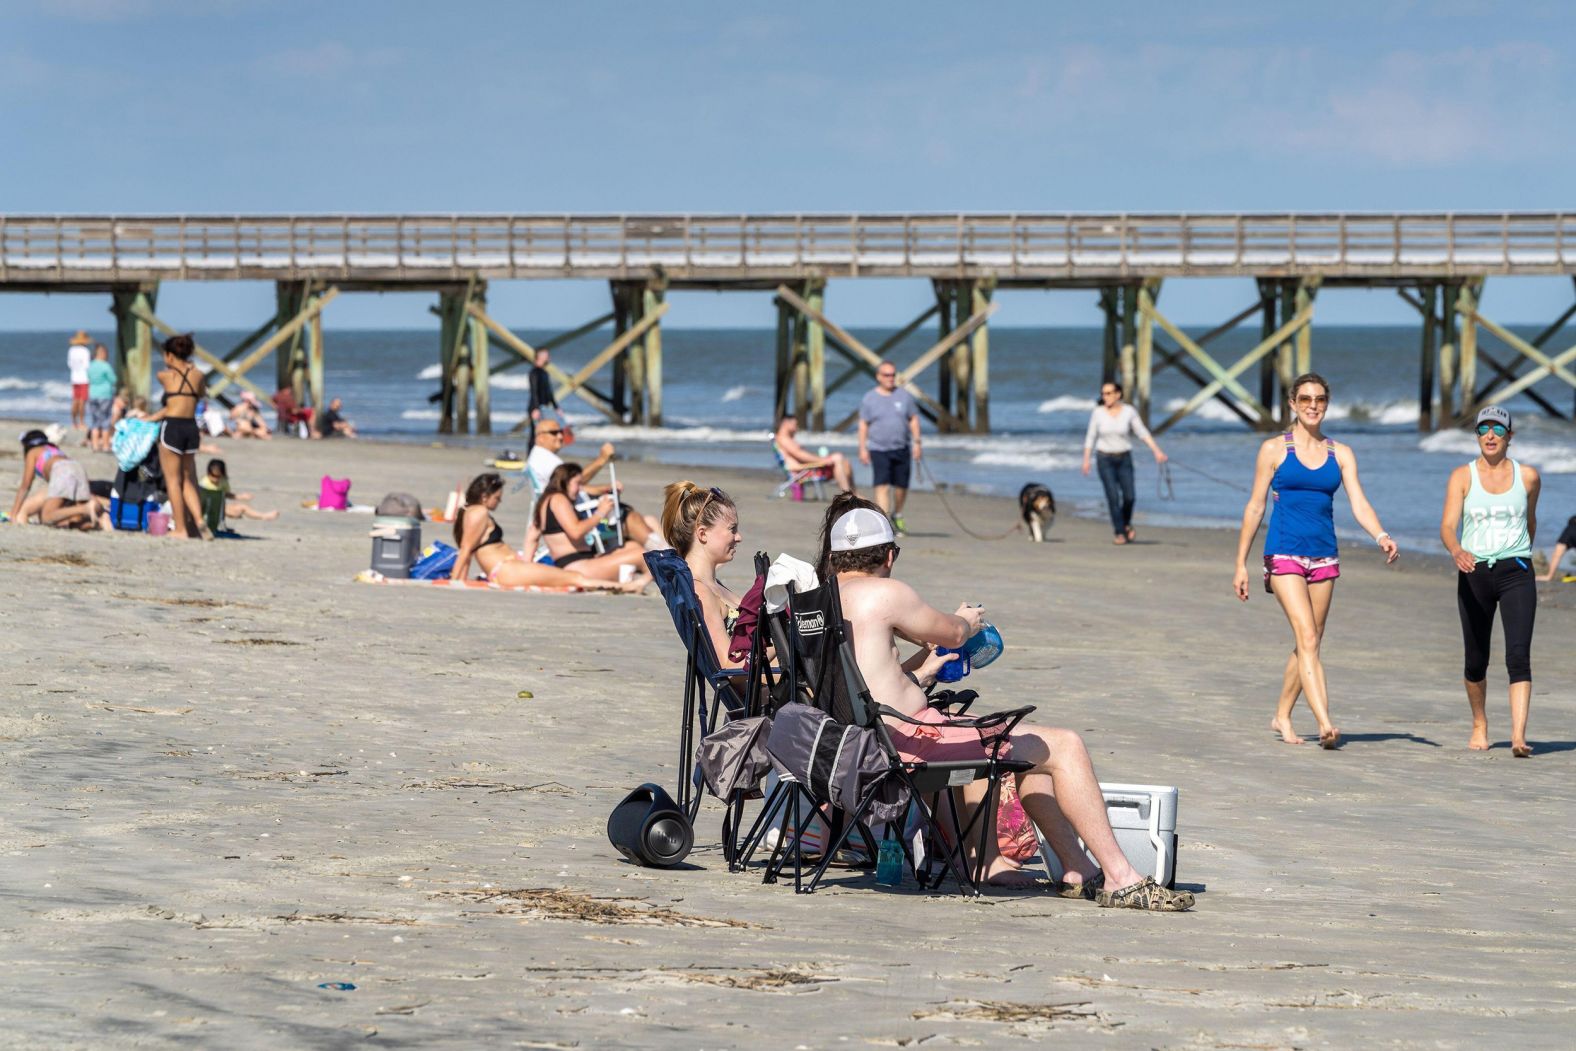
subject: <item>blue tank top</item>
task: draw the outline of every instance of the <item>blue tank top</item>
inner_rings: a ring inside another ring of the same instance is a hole
[[[1333,521],[1333,496],[1342,483],[1341,471],[1336,459],[1333,440],[1326,438],[1327,457],[1317,470],[1307,468],[1297,456],[1292,432],[1284,434],[1285,454],[1271,482],[1273,508],[1264,548],[1265,556],[1294,555],[1312,558],[1338,557],[1338,550]]]

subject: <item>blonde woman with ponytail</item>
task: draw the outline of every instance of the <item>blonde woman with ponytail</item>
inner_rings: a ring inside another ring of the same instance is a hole
[[[718,568],[732,561],[741,539],[736,505],[728,495],[718,488],[705,489],[688,480],[671,484],[666,488],[661,523],[663,533],[690,568],[707,631],[722,669],[741,667],[727,660],[730,637],[741,599],[718,580]]]

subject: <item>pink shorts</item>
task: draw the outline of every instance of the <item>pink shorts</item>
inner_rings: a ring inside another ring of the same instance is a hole
[[[888,720],[887,727],[894,745],[903,759],[913,762],[937,762],[983,760],[989,757],[991,747],[980,730],[970,727],[948,726],[944,715],[934,709],[928,709],[912,717],[927,725],[918,726],[896,720]],[[1001,756],[1005,757],[1011,752],[1011,739],[1001,749]]]
[[[1263,557],[1265,591],[1270,592],[1270,577],[1274,575],[1295,575],[1304,577],[1309,585],[1337,579],[1340,574],[1338,557],[1326,557],[1314,558],[1292,555],[1267,555]]]
[[[86,383],[74,384],[72,386],[72,396],[74,401],[86,401],[89,397],[90,385]]]

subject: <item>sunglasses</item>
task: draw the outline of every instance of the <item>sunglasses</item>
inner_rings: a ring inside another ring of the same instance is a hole
[[[1480,436],[1484,436],[1488,434],[1492,431],[1497,437],[1503,438],[1507,436],[1509,432],[1505,425],[1497,424],[1484,423],[1478,425],[1475,432]]]
[[[895,378],[896,374],[895,372],[877,372],[877,378]]]
[[[1326,395],[1320,395],[1318,396],[1300,396],[1295,399],[1295,403],[1300,406],[1319,405],[1328,405],[1330,398]]]
[[[892,551],[892,561],[894,565],[901,552],[901,548],[894,544]]]
[[[710,488],[697,513],[695,520],[697,527],[704,523],[704,516],[709,505],[714,499],[726,502],[727,498],[723,491],[716,487]]]
[[[559,428],[548,429],[544,428],[539,428],[536,433],[540,436],[545,436],[560,435],[564,432]]]

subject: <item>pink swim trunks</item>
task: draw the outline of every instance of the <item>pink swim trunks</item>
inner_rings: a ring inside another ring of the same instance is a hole
[[[1267,555],[1263,557],[1265,591],[1270,592],[1270,577],[1274,575],[1296,575],[1304,577],[1309,584],[1333,580],[1340,576],[1338,557],[1324,557],[1314,558],[1292,555]]]
[[[926,709],[912,717],[924,725],[917,726],[894,719],[887,720],[887,727],[893,743],[902,758],[912,762],[974,761],[988,758],[990,751],[987,739],[995,740],[990,730],[982,731],[976,728],[945,725],[947,717],[934,709]],[[1010,755],[1011,743],[1010,738],[1001,749],[1001,756]]]

